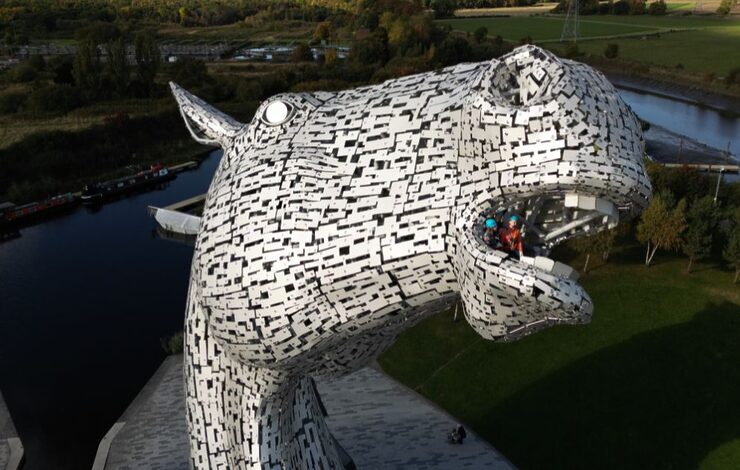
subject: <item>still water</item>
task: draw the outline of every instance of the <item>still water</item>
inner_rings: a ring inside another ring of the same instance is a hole
[[[163,206],[206,191],[221,153],[215,151],[197,170],[182,173],[163,190],[145,193],[105,205],[97,213],[81,207],[71,214],[22,230],[22,237],[0,244],[0,386],[26,451],[26,470],[90,468],[100,439],[121,414],[164,358],[159,339],[182,329],[184,306],[192,251],[191,247],[153,237],[154,222],[147,214],[147,205]]]
[[[106,205],[96,213],[81,207],[71,214],[21,231],[23,237],[0,244],[0,386],[26,450],[26,470],[90,468],[99,440],[119,417],[164,358],[159,339],[181,329],[192,248],[153,237],[154,222],[147,214],[147,205],[164,206],[206,191],[221,155],[215,151],[198,169],[181,174],[163,190],[141,194]],[[730,139],[734,155],[740,154],[740,119],[721,115],[713,110],[665,98],[622,90],[621,94],[642,118],[715,147],[724,148]]]
[[[730,145],[730,153],[737,157],[740,153],[740,114],[729,112],[719,112],[714,109],[686,102],[646,93],[623,89],[619,89],[619,94],[632,108],[635,113],[643,119],[649,122],[660,126],[714,148],[721,150],[727,150],[728,142]]]

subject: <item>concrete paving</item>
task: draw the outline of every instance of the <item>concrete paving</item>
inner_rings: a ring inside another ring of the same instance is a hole
[[[380,371],[372,368],[365,368],[355,373],[339,379],[316,381],[328,414],[327,421],[334,436],[353,459],[358,469],[480,469],[507,470],[515,468],[495,448],[469,431],[464,445],[454,445],[446,443],[446,434],[456,425],[456,420],[422,397],[391,379]],[[101,442],[93,469],[188,469],[189,465],[182,376],[182,356],[170,356],[161,366],[126,411]]]
[[[0,470],[15,470],[19,468],[22,462],[23,456],[23,447],[15,428],[8,409],[3,398],[2,393],[0,393]]]

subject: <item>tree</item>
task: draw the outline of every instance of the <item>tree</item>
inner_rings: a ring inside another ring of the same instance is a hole
[[[440,18],[448,17],[453,15],[456,8],[457,8],[457,4],[456,0],[431,0],[429,6],[435,12],[435,17]]]
[[[712,236],[716,223],[716,211],[711,196],[706,196],[696,200],[690,205],[686,216],[687,228],[682,234],[681,247],[684,254],[690,259],[687,268],[687,273],[691,273],[691,268],[694,261],[705,257],[709,255],[712,247]]]
[[[612,229],[602,231],[596,234],[574,240],[573,246],[579,253],[587,255],[584,263],[583,272],[587,273],[591,254],[596,253],[602,253],[602,258],[606,260],[613,245],[617,233],[616,229]]]
[[[154,82],[160,63],[160,53],[154,35],[151,31],[141,31],[135,37],[135,58],[137,65],[137,75],[148,95],[151,95],[154,86]]]
[[[314,57],[312,52],[308,44],[304,43],[300,43],[293,49],[291,57],[291,61],[293,62],[312,61]]]
[[[335,65],[337,60],[337,54],[336,49],[332,48],[328,48],[325,50],[324,59],[324,65],[327,67],[331,67]]]
[[[737,0],[722,0],[719,7],[718,7],[716,11],[718,14],[723,16],[729,14],[736,3],[737,5]]]
[[[488,34],[488,30],[486,27],[482,26],[478,28],[477,28],[474,33],[473,35],[476,42],[481,43],[486,38]]]
[[[100,91],[102,83],[102,68],[97,46],[98,45],[93,41],[89,39],[79,43],[73,64],[73,70],[72,72],[76,86],[87,95],[91,97],[97,96]]]
[[[723,252],[724,257],[733,268],[734,266],[735,272],[734,283],[737,283],[740,276],[740,225],[736,225],[729,238],[726,246]]]
[[[319,42],[322,41],[331,41],[333,34],[331,21],[327,20],[320,23],[316,28],[313,34],[313,41]]]
[[[667,6],[664,0],[659,0],[648,5],[648,14],[651,15],[657,16],[661,15],[665,15],[667,11]]]
[[[108,59],[106,64],[107,74],[116,94],[120,98],[126,96],[130,79],[130,73],[127,60],[126,45],[121,37],[118,40],[108,43],[107,50]]]
[[[184,56],[179,58],[170,68],[173,80],[180,85],[186,88],[194,88],[201,87],[210,81],[207,68],[204,62],[193,57]]]
[[[686,203],[683,199],[674,208],[673,197],[670,193],[658,193],[653,199],[647,209],[643,212],[637,228],[637,240],[647,245],[645,264],[649,267],[655,254],[658,249],[670,249],[675,250],[681,246],[681,234],[686,227],[685,214]]]

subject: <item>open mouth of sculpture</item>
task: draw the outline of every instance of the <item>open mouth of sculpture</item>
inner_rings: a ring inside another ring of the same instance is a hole
[[[589,236],[618,225],[620,209],[612,202],[599,197],[575,193],[539,195],[503,204],[495,205],[491,201],[483,204],[479,209],[477,222],[474,229],[477,240],[489,249],[495,249],[509,253],[509,259],[517,260],[517,255],[505,241],[505,235],[500,231],[508,229],[510,220],[515,214],[518,218],[518,225],[521,230],[523,243],[523,255],[517,261],[562,278],[576,280],[579,273],[569,266],[548,257],[553,247],[569,239]],[[486,236],[486,221],[489,217],[497,221],[498,238]]]

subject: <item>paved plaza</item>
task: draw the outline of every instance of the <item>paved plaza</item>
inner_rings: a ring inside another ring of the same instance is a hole
[[[464,445],[447,444],[445,436],[456,423],[454,419],[419,395],[394,381],[378,370],[367,367],[351,375],[329,381],[319,381],[317,385],[328,414],[327,421],[334,436],[353,459],[358,469],[513,469],[514,467],[489,444],[469,431]],[[169,356],[100,444],[95,469],[188,469],[188,448],[182,373],[182,356]]]

